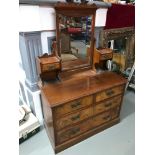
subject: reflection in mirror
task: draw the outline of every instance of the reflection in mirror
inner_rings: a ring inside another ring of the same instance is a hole
[[[69,17],[60,15],[59,18],[60,46],[60,50],[62,62],[62,67],[63,69],[67,69],[76,68],[82,66],[86,66],[90,65],[90,59],[89,54],[87,51],[87,47],[90,46],[91,34],[91,24],[92,16],[78,17]]]
[[[113,60],[112,58],[113,62],[114,62],[118,65],[119,71],[123,72],[125,70],[126,62],[126,53],[127,55],[126,46],[126,39],[124,38],[120,38],[122,39],[118,39],[110,41],[111,45],[110,46],[113,50]]]
[[[125,54],[126,46],[126,39],[124,38],[120,38],[122,39],[118,39],[109,41],[109,43],[108,47],[113,49],[113,52],[118,53],[120,53]]]

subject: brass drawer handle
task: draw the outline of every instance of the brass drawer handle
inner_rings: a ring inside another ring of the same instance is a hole
[[[77,115],[72,117],[71,120],[74,121],[80,119],[80,114]]]
[[[110,96],[114,94],[115,92],[112,90],[108,90],[105,92],[107,96]]]
[[[70,134],[73,135],[79,132],[80,130],[79,126],[78,128],[75,128],[70,131]]]
[[[72,104],[71,103],[71,108],[75,108],[79,106],[81,106],[81,102],[79,101],[76,102]]]
[[[106,120],[110,118],[110,115],[106,116],[104,116],[103,119]]]
[[[103,106],[108,107],[112,105],[112,102],[109,102],[107,103]]]

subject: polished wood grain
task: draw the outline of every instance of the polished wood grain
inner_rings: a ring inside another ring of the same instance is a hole
[[[80,109],[84,107],[86,107],[92,104],[93,102],[93,96],[86,96],[88,97],[81,98],[68,103],[62,105],[55,108],[54,109],[54,113],[56,118],[59,118],[65,116],[63,115],[71,112],[75,112],[73,111]]]
[[[91,107],[87,108],[77,112],[74,112],[74,113],[64,117],[60,119],[57,119],[56,126],[57,129],[59,130],[69,125],[72,125],[83,120],[92,116],[93,114],[93,109],[94,108]]]
[[[47,72],[52,71],[56,69],[60,69],[60,64],[58,63],[54,63],[50,64],[47,64],[42,66],[42,72]]]
[[[83,122],[77,125],[71,127],[67,129],[65,129],[57,133],[58,144],[60,144],[64,141],[69,140],[69,139],[74,137],[87,131],[92,128],[92,119],[90,119],[88,120]]]
[[[100,66],[100,68],[105,69],[105,65],[107,60],[111,60],[113,57],[113,53],[112,49],[106,48],[98,49],[94,48],[94,53],[93,60],[94,58],[93,65],[93,69],[96,70],[96,65]]]
[[[107,111],[103,113],[101,113],[101,114],[96,116],[96,117],[93,118],[93,126],[96,127],[102,124],[111,120],[111,111],[109,111],[111,110]]]
[[[38,56],[36,60],[37,66],[37,71],[41,79],[41,80],[45,81],[43,80],[48,80],[53,79],[58,77],[58,73],[60,72],[61,68],[61,60],[56,56],[45,54],[41,56]]]
[[[98,104],[95,105],[94,109],[94,113],[97,114],[108,110],[116,106],[116,105],[120,105],[121,103],[121,101],[122,95],[120,95],[115,97],[114,97],[110,99],[103,101],[102,101]]]
[[[102,98],[102,93],[100,93],[100,91],[104,90],[114,90],[112,88],[118,86],[119,86],[116,90],[117,93],[115,93],[115,88],[113,93],[118,94],[122,90],[123,92],[123,87],[121,86],[119,85],[122,85],[126,83],[126,79],[120,75],[110,72],[104,72],[103,74],[99,74],[95,76],[88,77],[84,77],[79,79],[73,79],[66,81],[54,84],[47,83],[44,87],[41,88],[41,91],[46,97],[48,101],[49,106],[54,107],[63,104],[67,102],[73,101],[82,97],[83,97],[99,92],[99,96],[98,94],[97,97],[97,101],[104,99],[104,95]],[[107,96],[108,96],[105,91],[103,91],[106,97]],[[57,93],[57,90],[59,90],[59,93]],[[113,95],[108,95],[111,96]],[[52,97],[51,95],[52,93]]]
[[[108,98],[122,93],[124,89],[124,86],[123,85],[109,89],[103,90],[105,91],[99,92],[96,96],[96,102],[98,102]]]
[[[92,129],[80,134],[80,135],[74,137],[66,141],[65,141],[61,144],[55,146],[55,152],[57,153],[64,150],[65,149],[69,147],[74,145],[75,144],[76,144],[81,141],[86,139],[87,138],[100,132],[120,122],[120,119],[118,118],[116,118],[110,121],[111,122],[106,122],[106,123],[95,128],[92,128]]]

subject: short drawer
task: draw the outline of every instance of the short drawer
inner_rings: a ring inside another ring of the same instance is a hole
[[[72,102],[67,103],[63,105],[56,107],[55,107],[54,111],[55,115],[57,118],[63,115],[73,111],[76,110],[77,110],[84,107],[91,105],[93,102],[93,96],[88,96],[74,101]]]
[[[87,131],[92,128],[92,120],[90,119],[88,120],[83,122],[77,125],[71,127],[71,128],[64,130],[61,131],[56,134],[57,136],[57,143],[60,144],[65,141],[70,139],[71,138],[72,138]]]
[[[103,113],[94,117],[93,119],[93,123],[94,127],[98,126],[111,120],[111,111],[107,111]]]
[[[60,68],[60,64],[58,63],[54,63],[52,64],[48,64],[42,65],[42,72],[53,71],[51,70],[59,69]]]
[[[111,110],[111,118],[113,119],[119,116],[120,108],[120,106],[116,106],[112,108],[114,109]]]
[[[85,109],[70,115],[64,117],[60,119],[58,119],[57,123],[56,121],[56,126],[58,130],[63,128],[67,126],[78,122],[90,117],[91,115],[92,117],[93,111],[93,107],[92,107]]]
[[[97,114],[101,112],[106,111],[117,105],[120,105],[121,101],[121,95],[117,96],[111,99],[105,101],[101,101],[101,103],[97,104],[94,108],[94,113]]]
[[[112,53],[108,53],[110,54],[105,54],[101,55],[100,61],[101,60],[105,60],[112,59]]]
[[[116,87],[109,89],[103,91],[96,94],[96,102],[98,102],[108,98],[119,94],[123,92],[124,88],[124,86],[120,86]]]

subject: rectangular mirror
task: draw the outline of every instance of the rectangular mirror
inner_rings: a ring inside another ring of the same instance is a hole
[[[55,7],[56,11],[56,21],[57,35],[56,39],[57,43],[57,51],[60,58],[61,56],[61,70],[63,71],[68,70],[72,70],[86,68],[92,68],[93,51],[94,47],[94,33],[95,17],[95,13],[97,8],[96,5],[77,4],[71,3],[73,4],[60,4],[60,3]]]
[[[89,46],[90,48],[91,34],[91,26],[92,16],[73,17],[69,17],[60,15],[59,18],[60,39],[60,56],[62,60],[62,67],[64,70],[72,68],[80,67],[90,65],[90,56],[87,52],[87,47]]]

